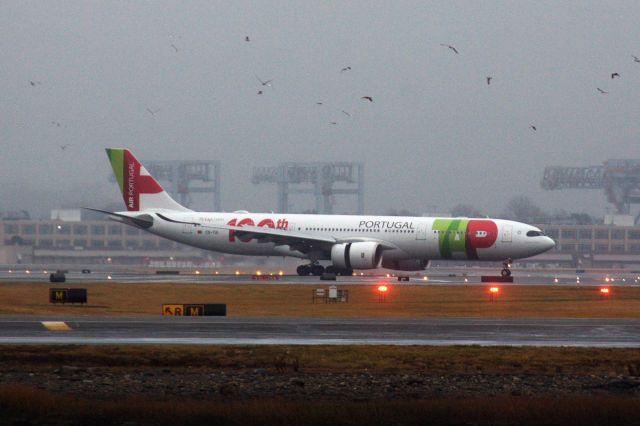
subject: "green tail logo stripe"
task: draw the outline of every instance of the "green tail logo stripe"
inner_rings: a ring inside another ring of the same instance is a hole
[[[115,175],[117,182],[122,193],[124,193],[124,149],[120,148],[107,148],[106,151]]]

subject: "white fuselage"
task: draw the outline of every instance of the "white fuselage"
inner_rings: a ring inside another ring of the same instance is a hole
[[[291,256],[316,260],[327,260],[331,258],[326,251],[302,253],[285,245],[237,236],[233,231],[215,227],[222,225],[267,227],[298,234],[319,237],[330,237],[340,242],[363,241],[378,241],[388,247],[383,254],[383,260],[420,259],[424,260],[445,259],[461,259],[493,261],[530,257],[548,250],[554,246],[553,240],[543,235],[538,228],[523,223],[507,220],[489,219],[377,216],[292,214],[264,214],[240,212],[232,213],[171,212],[171,218],[177,222],[160,220],[154,212],[147,212],[154,217],[153,226],[146,230],[152,233],[178,242],[203,249],[232,254],[270,256]]]

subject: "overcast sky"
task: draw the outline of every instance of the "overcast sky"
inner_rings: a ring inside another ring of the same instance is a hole
[[[601,215],[609,205],[600,190],[547,192],[539,187],[545,165],[597,165],[609,158],[640,158],[637,139],[640,132],[640,66],[631,55],[640,56],[640,1],[451,1],[379,2],[363,1],[257,1],[183,2],[0,1],[0,211],[28,209],[40,217],[53,208],[103,205],[121,200],[103,148],[128,146],[141,159],[209,159],[222,161],[222,205],[225,210],[271,211],[277,207],[275,186],[255,186],[249,181],[253,166],[271,166],[283,161],[357,161],[366,164],[366,213],[385,214],[392,208],[419,212],[446,211],[457,203],[470,203],[486,214],[500,215],[511,196],[525,194],[546,210],[563,209]],[[291,198],[296,210],[312,208],[312,199]],[[354,206],[338,197],[335,212],[345,212]],[[272,87],[262,87],[256,77],[273,80]],[[198,203],[197,208],[211,209],[213,204]],[[455,46],[457,54],[440,43]],[[371,95],[373,103],[360,99]],[[622,77],[611,80],[614,71]]]

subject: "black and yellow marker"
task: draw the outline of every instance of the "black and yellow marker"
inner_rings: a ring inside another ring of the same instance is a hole
[[[162,314],[165,316],[226,316],[226,304],[162,304]]]
[[[49,288],[49,299],[50,303],[87,303],[87,289],[81,288]]]

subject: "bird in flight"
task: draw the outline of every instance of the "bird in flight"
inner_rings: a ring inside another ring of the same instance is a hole
[[[246,36],[245,39],[246,42],[250,42],[250,40],[249,36]]]
[[[342,73],[343,72],[348,71],[352,69],[350,66],[345,66],[347,67],[342,68],[340,72]]]
[[[487,76],[486,79],[487,85],[490,85],[490,83],[493,77],[491,76]]]
[[[615,72],[611,74],[611,79],[614,79],[616,77],[620,77],[619,73]]]
[[[38,85],[42,84],[38,81],[29,81],[30,85],[33,87],[37,85]]]
[[[640,58],[634,55],[632,55],[632,56],[634,60],[634,62],[640,63]]]
[[[448,44],[444,44],[442,43],[439,45],[446,47],[447,47],[452,50],[455,54],[459,54],[458,50],[453,46]]]
[[[342,110],[342,113],[350,117],[351,117],[351,114],[349,112]]]
[[[373,100],[371,96],[364,96],[359,99],[367,100],[371,102],[373,102]]]
[[[254,74],[255,76],[261,84],[263,86],[267,86],[271,87],[271,85],[270,83],[274,80],[272,79],[264,81],[261,79],[255,74]]]
[[[70,144],[64,144],[66,145],[62,145],[61,144],[60,149],[64,151],[66,148],[70,146]]]
[[[55,121],[51,121],[51,123],[52,125],[57,127],[61,127],[61,124],[59,122]]]
[[[597,88],[598,92],[600,92],[602,94],[608,94],[608,92],[598,87]]]
[[[323,105],[323,102],[316,102],[316,105],[321,105],[319,106]]]
[[[179,51],[177,47],[176,48],[175,44],[171,44],[171,46],[175,51],[177,53]]]
[[[160,110],[160,108],[159,108],[155,110],[149,109],[151,108],[146,108],[146,109],[155,119],[155,113],[159,112]]]
[[[263,93],[262,89],[261,91],[260,89],[257,93],[258,95],[262,95]]]
[[[338,123],[334,121],[328,123],[332,125],[337,125]]]
[[[534,131],[537,131],[537,127],[534,125],[531,125],[528,127]]]

